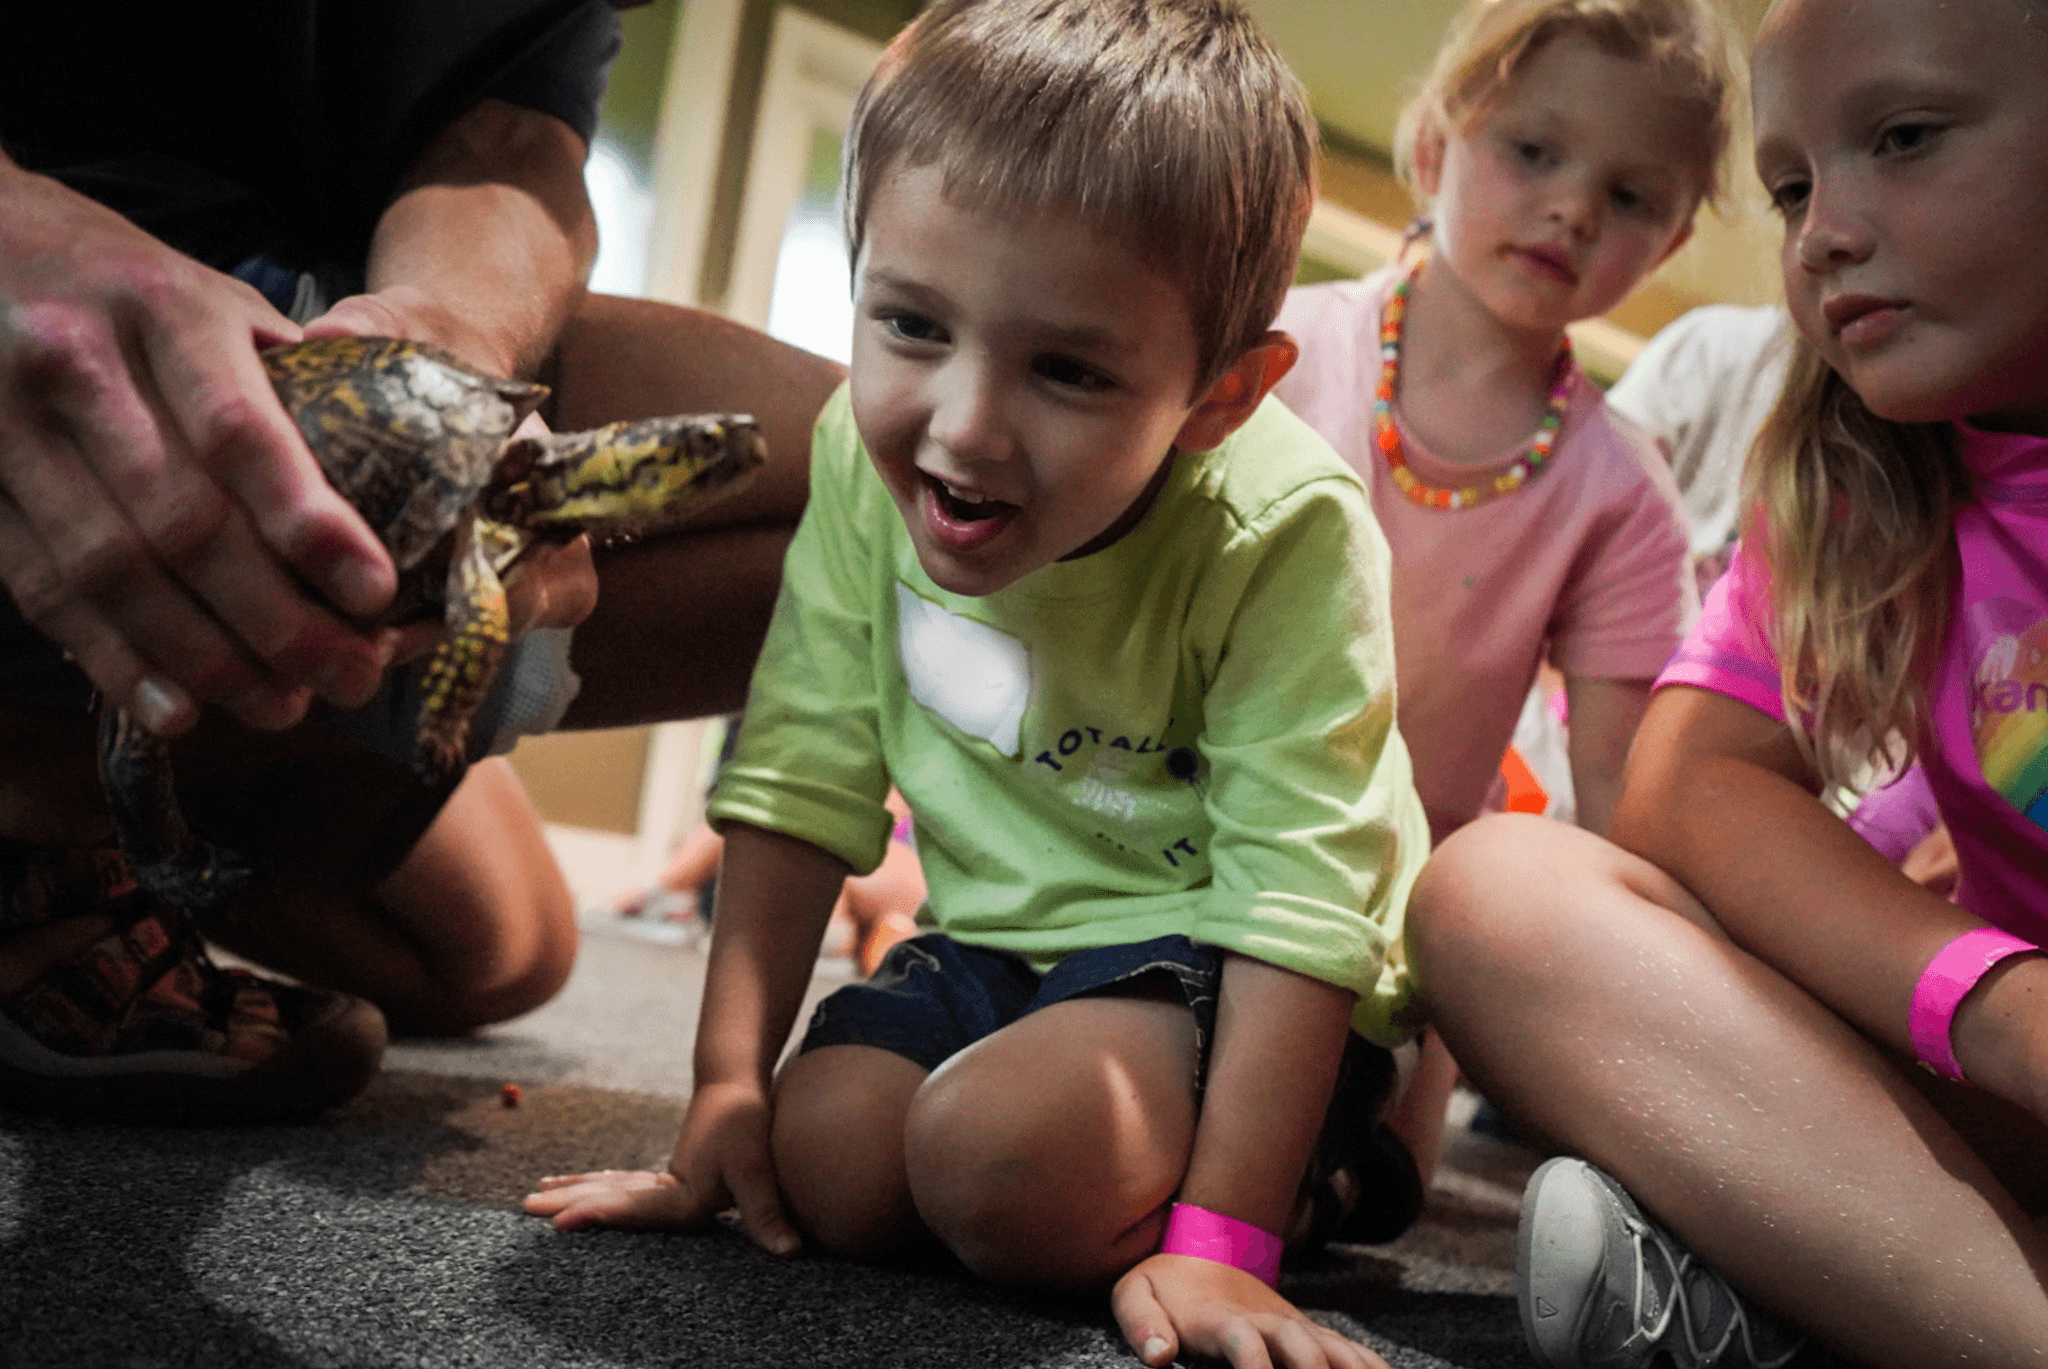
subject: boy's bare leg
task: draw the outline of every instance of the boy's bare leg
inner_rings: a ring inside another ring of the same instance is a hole
[[[978,1274],[996,1281],[1057,1286],[1103,1284],[1157,1248],[1169,1201],[1185,1173],[1195,1126],[1193,1018],[1180,1003],[1128,997],[1089,997],[1042,1008],[961,1052],[930,1073],[905,1058],[871,1046],[825,1047],[797,1057],[782,1071],[776,1093],[773,1143],[778,1185],[806,1236],[831,1252],[869,1259],[903,1249],[929,1231]]]
[[[1979,1156],[1892,1061],[1791,982],[1731,943],[1687,891],[1650,864],[1574,828],[1513,816],[1483,820],[1451,837],[1432,859],[1410,909],[1410,938],[1434,1023],[1475,1084],[1510,1113],[1607,1169],[1686,1243],[1759,1301],[1857,1359],[1876,1366],[2048,1364],[2048,1240]]]
[[[922,1220],[971,1270],[993,1281],[1051,1286],[1104,1284],[1158,1248],[1168,1204],[1187,1171],[1196,1125],[1196,1035],[1192,1015],[1178,1000],[1099,995],[1069,1000],[1032,1013],[946,1061],[918,1092],[909,1110],[905,1154],[911,1192]]]
[[[791,1059],[777,1078],[771,1144],[778,1184],[790,1215],[808,1239],[829,1253],[859,1259],[876,1259],[905,1250],[925,1233],[912,1201],[905,1161],[905,1129],[913,1098],[927,1077],[926,1069],[905,1057],[870,1045],[824,1046]]]
[[[392,874],[365,894],[286,884],[259,907],[243,908],[228,927],[209,930],[232,950],[276,969],[377,1002],[399,1030],[451,1034],[518,1015],[544,1003],[562,986],[573,964],[578,941],[572,895],[546,844],[541,821],[507,761],[493,758],[473,766],[417,844]]]
[[[1418,1062],[1388,1110],[1386,1123],[1408,1149],[1416,1164],[1423,1187],[1427,1190],[1441,1157],[1448,1107],[1460,1076],[1458,1066],[1436,1031],[1427,1029],[1420,1041]]]

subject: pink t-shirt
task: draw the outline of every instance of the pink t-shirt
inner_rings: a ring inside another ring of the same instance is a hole
[[[1965,460],[1977,479],[1975,498],[1959,512],[1954,530],[1963,574],[1933,689],[1933,749],[1921,758],[1936,803],[1956,845],[1960,867],[1955,901],[1987,920],[2032,941],[2048,940],[2048,439],[1985,432],[1961,424]],[[1782,722],[1778,661],[1767,639],[1770,569],[1745,548],[1708,598],[1700,621],[1659,681],[1705,687],[1743,701]]]
[[[1656,676],[1681,638],[1695,602],[1676,487],[1654,444],[1610,409],[1585,375],[1575,370],[1569,407],[1546,470],[1512,494],[1461,511],[1422,507],[1402,495],[1373,439],[1372,404],[1380,373],[1380,306],[1397,277],[1391,268],[1359,280],[1298,287],[1290,292],[1275,326],[1296,337],[1302,355],[1275,393],[1334,446],[1364,481],[1393,554],[1393,601],[1399,717],[1435,842],[1480,813],[1540,661],[1546,657],[1567,676],[1649,680]],[[1437,458],[1402,424],[1403,455],[1416,477],[1433,486],[1467,486],[1501,472],[1527,449],[1521,442],[1484,468],[1454,467]]]

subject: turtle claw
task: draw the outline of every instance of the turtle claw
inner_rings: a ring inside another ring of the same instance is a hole
[[[446,728],[423,727],[417,739],[413,765],[415,774],[428,784],[439,784],[458,771],[466,761],[466,724],[451,736]]]

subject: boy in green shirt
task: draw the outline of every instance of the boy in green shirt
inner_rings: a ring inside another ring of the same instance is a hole
[[[1313,193],[1311,122],[1291,75],[1242,14],[1220,0],[952,0],[929,9],[889,49],[856,108],[847,143],[847,210],[857,302],[851,379],[817,426],[811,492],[738,742],[709,810],[727,837],[690,1107],[669,1173],[556,1179],[528,1204],[560,1224],[700,1225],[732,1203],[763,1247],[881,1257],[931,1233],[986,1278],[1051,1286],[1110,1282],[1124,1334],[1148,1364],[1263,1345],[1283,1364],[1376,1365],[1367,1351],[1306,1319],[1270,1287],[1340,1068],[1385,1082],[1408,991],[1400,913],[1428,840],[1394,715],[1386,550],[1357,481],[1322,441],[1266,394],[1295,359],[1293,341],[1268,328],[1290,279]],[[825,1001],[796,1056],[770,1084],[840,881],[881,858],[892,782],[910,803],[937,931],[898,946],[873,979]]]

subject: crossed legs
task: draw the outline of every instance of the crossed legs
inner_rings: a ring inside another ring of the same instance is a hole
[[[1486,820],[1451,837],[1433,858],[1410,906],[1410,940],[1433,1022],[1478,1088],[1521,1121],[1606,1169],[1695,1250],[1752,1297],[1865,1363],[1881,1366],[2048,1364],[2048,1238],[2014,1195],[2020,1186],[2038,1212],[2047,1129],[1979,1094],[1919,1085],[1903,1062],[1877,1048],[1790,980],[1733,944],[1690,893],[1651,865],[1575,828],[1514,817]],[[2030,1162],[1996,1174],[2000,1151]]]

